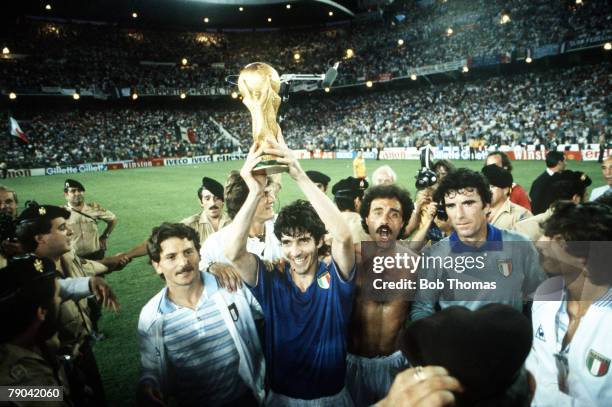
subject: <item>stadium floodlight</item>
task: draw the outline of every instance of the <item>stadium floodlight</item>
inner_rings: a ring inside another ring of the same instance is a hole
[[[301,55],[297,52],[293,54],[295,55],[293,56],[295,61],[299,61],[301,57]]]
[[[3,55],[7,55],[11,53],[10,52],[9,48],[5,46],[4,48],[3,46],[2,53]]]
[[[410,79],[414,81],[415,80],[417,79],[417,75],[415,74],[411,74],[410,77]]]
[[[447,35],[450,36],[453,34],[453,30],[450,26],[447,30]]]
[[[187,58],[182,58],[181,63],[184,67],[185,66],[189,63],[188,62]]]
[[[138,19],[138,14],[135,12],[132,13],[132,18],[136,19],[137,17]]]
[[[46,10],[48,11],[52,9],[52,6],[50,4],[46,4],[45,7]]]
[[[180,95],[180,99],[186,99],[186,95],[185,93],[181,93]]]
[[[463,66],[462,71],[462,72],[466,73],[470,71],[469,70],[468,66]]]
[[[347,49],[345,55],[346,59],[349,59],[353,57],[354,56],[354,52],[351,48]]]
[[[371,88],[373,86],[373,82],[371,81],[367,81],[366,83],[366,87]]]
[[[398,39],[397,43],[398,43],[399,46],[402,46],[404,44],[404,40],[402,39]]]
[[[231,94],[231,96],[233,99],[237,99],[238,97],[238,93],[235,91],[234,90]]]
[[[532,62],[532,58],[529,56],[527,57],[526,57],[525,61],[526,63],[530,63]]]
[[[612,43],[608,42],[604,44],[604,49],[608,51],[611,50],[612,50]]]
[[[204,23],[209,23],[210,19],[207,17],[206,17],[203,19]]]
[[[78,92],[75,92],[72,96],[74,100],[79,100],[80,98],[80,96]]]
[[[16,93],[12,92],[10,92],[9,95],[9,99],[11,100],[15,100],[17,97]]]

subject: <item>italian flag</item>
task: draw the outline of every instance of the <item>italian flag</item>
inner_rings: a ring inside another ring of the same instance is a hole
[[[25,134],[21,129],[17,121],[13,117],[9,117],[10,127],[10,134],[21,139],[24,143],[29,144],[29,142],[25,135]]]
[[[191,144],[195,144],[196,142],[196,133],[194,129],[185,127],[179,125],[178,127],[177,125],[176,137],[179,141],[183,141],[187,142]]]
[[[599,377],[605,375],[608,371],[610,363],[610,359],[606,358],[602,355],[590,349],[587,359],[587,366],[590,373],[594,376]]]

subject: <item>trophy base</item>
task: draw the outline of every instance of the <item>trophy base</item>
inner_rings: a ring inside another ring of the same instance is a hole
[[[280,164],[275,160],[266,160],[268,161],[263,161],[256,165],[252,172],[256,175],[270,175],[284,172],[288,172],[288,166],[285,164]]]

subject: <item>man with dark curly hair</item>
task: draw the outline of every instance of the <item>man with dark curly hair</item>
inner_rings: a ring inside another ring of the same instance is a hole
[[[398,335],[408,315],[410,302],[405,298],[389,299],[373,298],[368,291],[370,271],[359,268],[356,277],[357,293],[355,297],[351,319],[348,341],[347,374],[347,385],[356,406],[369,406],[381,400],[387,395],[396,374],[407,367],[408,363],[397,347]],[[364,243],[368,246],[367,251],[374,245],[394,242],[402,238],[414,207],[408,191],[394,184],[387,185],[381,184],[367,189],[360,208],[361,221],[363,229],[369,236],[369,241],[378,243]]]
[[[350,406],[352,401],[345,387],[347,332],[351,312],[354,287],[355,254],[351,233],[335,205],[308,177],[284,142],[268,141],[272,148],[252,148],[240,173],[249,188],[249,195],[232,222],[228,227],[228,235],[233,237],[225,247],[225,255],[241,273],[242,278],[262,307],[265,321],[265,353],[270,389],[266,405],[284,405],[317,406],[321,405]],[[289,174],[309,201],[299,200],[281,209],[275,224],[274,232],[281,242],[282,252],[286,262],[284,267],[274,266],[269,272],[260,258],[248,252],[246,247],[249,228],[257,209],[258,203],[264,198],[265,176],[252,174],[253,169],[261,161],[261,154],[272,154],[278,156],[277,161],[288,165]],[[318,254],[323,245],[326,228],[332,237],[331,262],[320,261]]]
[[[443,309],[452,305],[460,305],[475,310],[488,303],[504,303],[522,311],[525,298],[533,293],[545,277],[538,263],[538,255],[532,243],[522,235],[505,230],[501,230],[487,223],[487,214],[490,210],[492,196],[488,183],[482,174],[463,168],[450,174],[443,179],[433,195],[434,201],[444,208],[449,221],[454,230],[451,235],[430,248],[422,260],[419,275],[419,284],[415,302],[412,307],[411,318],[414,320],[426,317],[434,313],[437,304]]]
[[[595,202],[580,204],[569,201],[560,201],[553,206],[553,215],[543,222],[543,235],[537,243],[542,267],[553,276],[542,284],[536,292],[532,309],[533,347],[525,365],[535,376],[537,384],[532,406],[608,406],[612,397],[612,375],[610,368],[612,353],[612,275],[609,263],[609,256],[612,238],[612,211],[609,206]]]

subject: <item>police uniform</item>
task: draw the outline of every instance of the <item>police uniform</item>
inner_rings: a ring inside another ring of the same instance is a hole
[[[563,340],[568,330],[569,318],[567,311],[567,296],[562,277],[554,277],[545,282],[538,290],[532,309],[533,338],[533,346],[525,366],[535,377],[537,385],[532,407],[552,406],[556,407],[573,406],[609,406],[612,399],[612,374],[610,367],[612,356],[612,289],[592,304],[583,317],[570,343],[563,347]],[[553,287],[558,287],[557,300],[537,301],[539,292],[551,292]]]
[[[10,342],[10,337],[8,342],[0,343],[0,386],[63,386],[64,401],[45,401],[44,406],[70,406],[70,388],[64,371],[52,353],[43,351],[39,346],[24,347]],[[46,284],[57,277],[57,273],[51,260],[39,258],[33,255],[15,257],[10,266],[0,271],[0,305],[4,314],[19,304],[26,305],[25,298],[20,296],[20,289],[34,288],[46,280]],[[16,401],[10,403],[17,406],[36,406],[42,403],[31,401]],[[16,336],[25,332],[14,332]],[[34,341],[34,337],[28,336]]]
[[[90,337],[92,330],[91,310],[88,305],[87,298],[82,298],[78,300],[72,299],[63,300],[59,308],[58,322],[59,326],[57,337],[59,344],[54,340],[47,341],[47,346],[57,348],[58,354],[65,355],[74,361],[74,365],[82,374],[84,382],[91,390],[95,404],[105,405],[105,397],[101,379],[90,343]],[[76,255],[73,250],[61,255],[60,261],[61,267],[60,278],[77,278],[94,276],[98,270],[106,270],[105,266],[100,263],[84,259]],[[50,205],[36,206],[29,206],[19,217],[19,222],[34,222],[46,218],[50,220],[60,217],[67,216],[65,208]],[[77,398],[88,397],[82,394],[82,387],[74,390],[78,392]]]
[[[500,229],[516,230],[517,223],[521,221],[532,217],[533,215],[525,208],[512,202],[508,199],[503,205],[495,214],[490,223],[494,226]]]
[[[184,219],[180,222],[192,228],[198,233],[200,244],[203,245],[210,235],[216,232],[215,228],[204,211],[200,213],[196,214]],[[224,199],[224,188],[222,184],[211,178],[207,177],[203,177],[201,186],[198,190],[198,198],[201,202],[202,196],[202,192],[205,190],[209,191],[214,197],[223,201]],[[227,214],[222,213],[217,230],[219,230],[232,221]]]
[[[67,221],[68,226],[73,230],[73,246],[77,254],[80,256],[100,259],[104,257],[104,254],[100,247],[100,238],[98,230],[98,219],[108,223],[117,220],[116,215],[94,202],[90,203],[85,203],[82,209],[78,210],[73,208],[69,205],[63,206],[71,212],[71,216]]]
[[[67,406],[71,405],[68,401],[69,388],[64,371],[58,367],[55,370],[43,356],[42,352],[37,346],[30,349],[8,343],[0,344],[0,385],[5,386],[63,386],[64,401],[45,401],[44,406]],[[40,406],[42,402],[30,401],[23,401],[19,402],[11,402],[17,406]]]
[[[104,258],[104,251],[100,246],[100,238],[98,230],[98,221],[103,221],[106,223],[114,222],[117,218],[115,214],[107,210],[97,203],[93,202],[89,203],[85,203],[81,209],[75,209],[69,204],[62,206],[71,212],[70,218],[67,221],[67,225],[73,230],[73,246],[77,255],[87,258],[98,260]],[[68,179],[64,185],[66,191],[69,188],[80,188],[84,193],[85,189],[82,184],[77,181]]]
[[[202,244],[207,240],[209,236],[216,232],[212,224],[209,220],[205,212],[201,212],[184,219],[180,222],[190,227],[195,230],[198,234],[200,240],[200,244]],[[231,222],[231,220],[227,214],[223,213],[219,221],[219,225],[218,229],[222,228]]]
[[[332,193],[336,202],[339,200],[348,200],[352,201],[358,197],[362,197],[364,192],[368,187],[368,182],[364,179],[360,179],[352,177],[347,177],[334,184],[332,188]],[[363,228],[361,221],[361,217],[357,212],[342,210],[341,215],[349,227],[354,244],[363,241],[370,241],[372,240]]]
[[[514,230],[528,237],[532,241],[537,241],[543,234],[543,228],[539,225],[551,217],[553,212],[550,207],[546,212],[530,217],[519,222],[515,224]]]
[[[330,177],[325,174],[318,171],[310,170],[305,172],[307,173],[306,174],[310,180],[314,182],[315,184],[317,183],[323,185],[325,190],[327,190],[328,185],[330,181]]]

